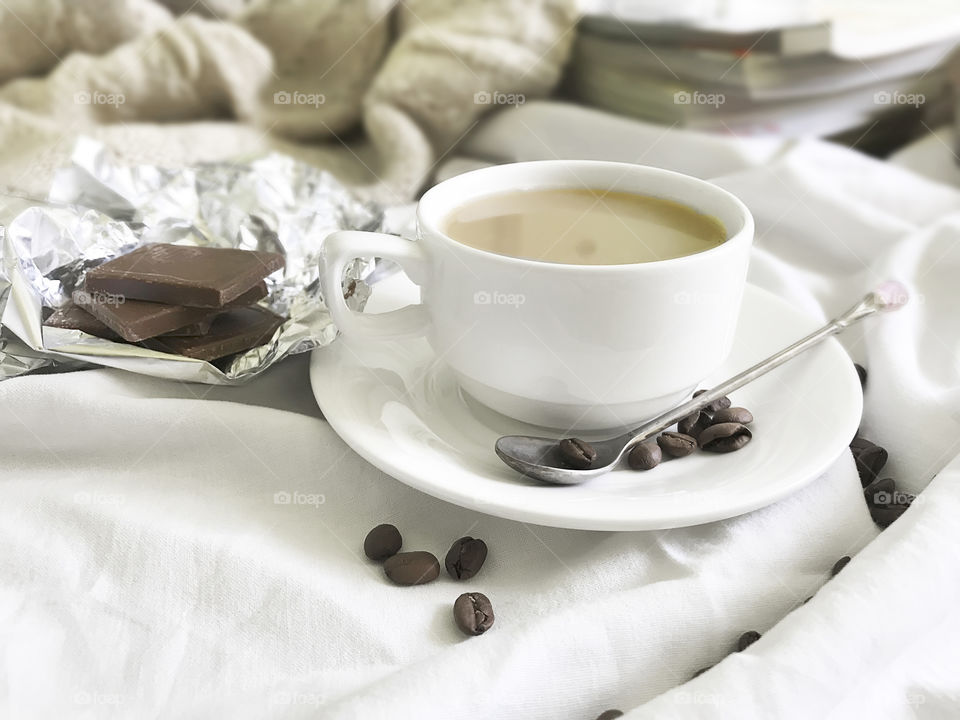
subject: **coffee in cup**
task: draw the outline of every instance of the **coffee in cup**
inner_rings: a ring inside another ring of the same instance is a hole
[[[726,232],[719,220],[679,202],[654,196],[587,188],[556,188],[495,193],[474,199],[452,210],[440,227],[451,239],[477,249],[508,256],[546,262],[580,265],[619,265],[665,260],[709,250],[726,240]]]

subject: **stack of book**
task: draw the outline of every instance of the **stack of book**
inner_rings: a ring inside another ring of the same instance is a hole
[[[952,98],[947,67],[958,38],[948,31],[912,37],[909,43],[900,38],[885,44],[874,35],[857,43],[840,34],[834,21],[751,29],[629,20],[614,14],[597,14],[584,17],[568,74],[569,90],[576,98],[591,105],[662,124],[741,135],[832,136],[875,124],[879,118],[910,115],[940,123],[952,116]]]

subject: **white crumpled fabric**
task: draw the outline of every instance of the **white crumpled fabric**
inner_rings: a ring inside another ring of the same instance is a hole
[[[577,1],[449,0],[105,0],[78,3],[59,0],[3,0],[0,45],[0,185],[43,198],[54,171],[67,164],[77,136],[86,135],[101,141],[125,162],[169,167],[249,157],[277,150],[336,172],[343,181],[362,185],[370,198],[389,203],[405,201],[429,178],[432,169],[495,104],[475,101],[476,93],[502,93],[528,100],[546,95],[558,80],[572,43]]]
[[[960,326],[956,319],[960,270],[960,192],[851,151],[816,142],[775,148],[762,158],[733,139],[710,139],[631,123],[617,150],[625,160],[655,153],[658,164],[695,171],[694,146],[715,175],[717,153],[733,159],[718,182],[743,198],[757,218],[758,235],[750,279],[822,318],[843,308],[881,278],[895,275],[912,287],[917,302],[842,338],[852,356],[870,369],[863,433],[891,451],[887,474],[921,497],[899,521],[882,533],[871,523],[850,454],[796,495],[743,517],[694,528],[644,533],[599,533],[550,529],[497,519],[436,501],[385,476],[346,448],[319,415],[309,390],[306,356],[291,358],[244,388],[185,385],[108,370],[16,378],[0,384],[2,463],[0,486],[0,633],[3,643],[0,713],[3,717],[465,718],[592,720],[606,708],[621,708],[628,718],[953,718],[960,708],[960,465],[947,466],[960,450]],[[400,527],[406,548],[444,553],[453,539],[468,534],[486,539],[491,555],[475,580],[458,584],[446,579],[414,589],[391,586],[361,552],[364,534],[381,521]],[[481,638],[463,638],[452,624],[451,602],[466,589],[486,592],[498,613],[495,626]],[[751,628],[765,635],[746,652],[727,657],[740,633]],[[510,133],[546,133],[532,115],[519,114]],[[575,125],[587,140],[607,130],[600,115]],[[526,108],[546,115],[555,131],[565,120],[564,108]],[[833,562],[846,553],[855,557],[837,578],[827,581]],[[529,140],[524,147],[546,154],[550,146]],[[690,683],[695,670],[720,662]],[[594,146],[585,157],[611,152]]]

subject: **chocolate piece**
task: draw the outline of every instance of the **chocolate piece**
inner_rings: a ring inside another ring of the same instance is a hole
[[[218,311],[205,308],[195,308],[132,300],[128,301],[123,297],[97,292],[88,292],[84,290],[76,290],[73,295],[73,301],[128,342],[136,342],[162,334],[215,315]]]
[[[84,289],[73,292],[73,301],[129,342],[137,342],[161,335],[169,334],[189,325],[198,326],[205,321],[207,330],[220,309],[191,307],[128,299],[123,296]],[[249,305],[264,297],[267,292],[266,284],[261,282],[237,298],[229,307]],[[198,335],[206,332],[193,332],[180,334]]]
[[[162,334],[165,337],[183,337],[202,336],[208,333],[212,325],[215,315],[200,321]]]
[[[267,342],[285,320],[261,306],[251,306],[224,311],[216,317],[207,335],[191,337],[155,337],[147,340],[142,344],[151,349],[197,359],[210,361],[259,346]]]
[[[221,308],[240,296],[273,272],[284,267],[284,257],[276,253],[240,250],[231,248],[194,247],[151,243],[88,271],[86,277],[86,288],[89,293],[101,292],[138,300],[195,307]]]
[[[63,329],[75,329],[94,336],[113,341],[120,340],[120,336],[84,309],[72,303],[68,303],[49,316],[43,325]]]

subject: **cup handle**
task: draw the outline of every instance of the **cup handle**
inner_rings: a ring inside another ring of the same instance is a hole
[[[413,282],[421,286],[427,276],[427,261],[419,243],[384,233],[359,231],[338,231],[326,237],[322,250],[320,279],[324,300],[335,324],[344,336],[376,338],[400,338],[424,335],[428,320],[423,304],[410,305],[400,309],[378,314],[354,313],[345,303],[342,284],[344,268],[356,258],[377,257],[397,262]]]

